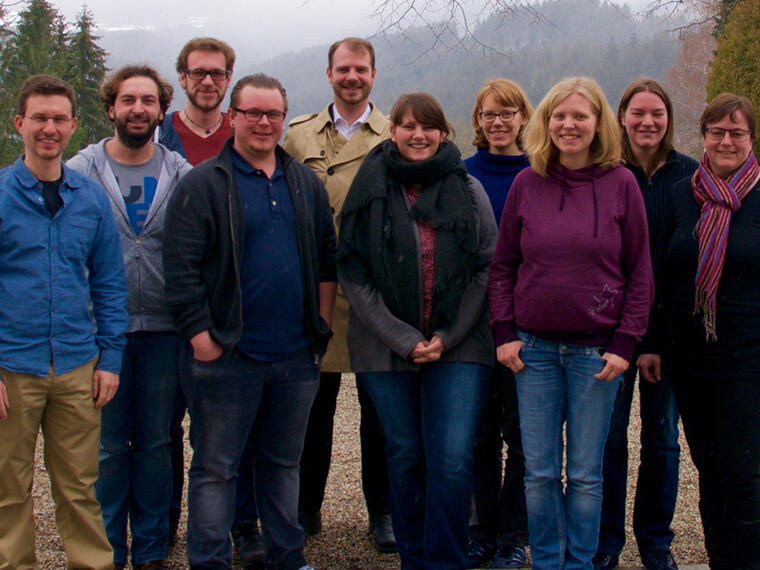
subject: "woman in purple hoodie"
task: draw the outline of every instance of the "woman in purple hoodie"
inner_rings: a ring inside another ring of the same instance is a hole
[[[645,207],[638,185],[630,171],[620,165],[621,149],[617,120],[596,81],[581,77],[561,80],[546,94],[526,128],[524,145],[532,166],[518,174],[509,193],[501,219],[498,242],[489,277],[489,299],[498,360],[516,374],[520,418],[526,465],[525,487],[533,568],[591,568],[597,545],[602,497],[602,458],[616,391],[636,345],[646,330],[653,289]],[[567,431],[566,488],[563,484],[563,426]]]

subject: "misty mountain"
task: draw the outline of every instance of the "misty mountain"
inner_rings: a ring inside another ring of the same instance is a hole
[[[596,0],[547,0],[537,5],[541,20],[525,15],[495,14],[474,24],[472,30],[475,39],[454,32],[442,24],[438,29],[414,28],[401,33],[372,38],[376,51],[377,76],[371,98],[386,113],[400,94],[411,91],[428,91],[440,101],[458,134],[457,141],[466,153],[471,135],[470,117],[476,93],[485,81],[498,77],[511,78],[522,86],[535,106],[551,85],[563,76],[588,75],[598,80],[614,108],[624,87],[634,78],[641,75],[660,77],[674,62],[680,47],[674,34],[668,31],[677,25],[671,20],[651,17],[643,20],[631,14],[630,10]],[[278,77],[288,91],[290,117],[321,110],[331,97],[331,89],[325,77],[328,43],[273,56],[278,46],[257,44],[257,36],[251,33],[242,44],[233,44],[238,56],[233,79],[259,71]],[[174,82],[177,90],[172,108],[182,108],[185,103],[184,94],[176,82],[175,59],[182,45],[193,36],[212,34],[210,30],[187,24],[151,30],[104,31],[100,43],[110,54],[108,66],[114,68],[128,62],[149,61]]]

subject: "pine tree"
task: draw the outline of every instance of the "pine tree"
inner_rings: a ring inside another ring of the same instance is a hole
[[[77,94],[79,123],[67,149],[67,155],[73,154],[88,144],[95,142],[112,133],[113,128],[105,112],[99,97],[99,86],[107,71],[106,63],[107,52],[95,42],[101,37],[94,35],[95,20],[91,11],[84,6],[76,20],[73,33],[70,38],[67,52],[68,56],[67,68],[62,78],[70,83]]]
[[[15,112],[15,99],[19,89],[24,80],[31,75],[39,73],[48,73],[61,76],[65,59],[66,40],[65,23],[56,9],[47,0],[29,0],[27,7],[19,13],[16,31],[5,46],[0,63],[2,67],[2,101],[0,105],[0,164],[6,165],[12,162],[21,151],[22,144],[12,124],[12,117]]]
[[[18,90],[25,79],[31,75],[39,73],[48,73],[63,79],[71,84],[77,96],[79,125],[72,138],[66,151],[66,157],[76,153],[79,149],[108,135],[113,130],[99,100],[98,88],[107,70],[105,63],[107,53],[95,42],[100,38],[94,34],[94,14],[85,8],[79,13],[72,29],[55,7],[47,0],[28,0],[28,5],[18,14],[18,23],[15,30],[6,31],[0,28],[0,166],[11,164],[22,150],[22,144],[12,124]],[[2,0],[0,0],[0,19],[2,16]]]

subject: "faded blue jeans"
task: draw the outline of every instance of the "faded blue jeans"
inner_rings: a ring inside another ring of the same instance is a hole
[[[120,373],[120,383],[115,397],[103,408],[99,465],[99,477],[96,483],[96,493],[102,509],[107,535],[114,551],[114,562],[126,563],[129,549],[127,542],[127,523],[129,519],[132,536],[131,553],[135,564],[166,558],[168,534],[168,518],[172,477],[169,427],[178,383],[177,367],[178,341],[175,332],[135,332],[127,334],[127,344]]]
[[[422,365],[421,371],[368,372],[357,373],[357,378],[369,395],[377,411],[386,440],[388,463],[390,503],[394,531],[403,569],[461,569],[467,567],[467,543],[473,476],[473,450],[475,436],[490,385],[491,367],[479,364],[459,362],[436,362]]]
[[[230,568],[232,555],[229,534],[234,519],[236,486],[239,465],[250,433],[253,447],[255,497],[260,519],[268,566],[274,570],[296,570],[305,564],[302,552],[304,541],[303,532],[297,521],[299,477],[298,470],[310,408],[318,387],[319,364],[307,349],[297,351],[281,362],[258,361],[235,349],[227,350],[222,357],[208,363],[193,359],[189,347],[183,349],[181,378],[191,420],[190,438],[194,453],[189,474],[189,513],[187,552],[191,568]]]
[[[612,381],[598,380],[593,377],[605,367],[599,347],[567,344],[543,340],[522,331],[517,332],[524,344],[519,354],[526,367],[516,374],[521,431],[526,467],[525,483],[530,545],[534,569],[591,569],[597,546],[602,499],[602,465],[604,448],[616,393],[622,374]],[[567,442],[566,489],[563,485],[563,428],[566,424]]]

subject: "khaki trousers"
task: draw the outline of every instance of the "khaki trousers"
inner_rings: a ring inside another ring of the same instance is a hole
[[[113,566],[113,553],[106,536],[99,503],[96,499],[94,485],[97,478],[100,431],[100,410],[94,409],[92,395],[92,379],[95,363],[95,359],[67,373],[58,375],[51,366],[47,378],[0,369],[0,375],[7,389],[10,406],[7,419],[0,423],[0,569],[31,569],[36,567],[34,553],[34,531],[32,489],[35,445],[40,426],[44,437],[45,464],[51,481],[52,494],[56,507],[56,521],[66,551],[69,568],[105,569]]]

